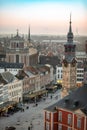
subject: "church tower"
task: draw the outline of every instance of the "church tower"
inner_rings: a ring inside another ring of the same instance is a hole
[[[31,38],[30,26],[29,24],[28,35],[27,41],[27,45],[29,48],[33,47],[33,44]]]
[[[68,34],[67,35],[67,41],[65,45],[64,44],[65,52],[64,50],[65,55],[64,53],[65,56],[62,63],[63,72],[63,76],[62,81],[63,81],[62,85],[63,89],[63,94],[62,92],[63,95],[61,96],[66,96],[70,92],[76,88],[76,63],[75,54],[75,50],[76,46],[73,41],[73,35],[71,23],[72,23],[71,20],[71,15],[70,15],[69,30]]]
[[[31,42],[30,33],[30,25],[29,27],[28,38],[29,44]]]

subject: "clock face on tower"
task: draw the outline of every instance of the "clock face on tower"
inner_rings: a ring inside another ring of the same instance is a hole
[[[63,61],[64,67],[67,67],[68,65],[67,61],[64,59]]]
[[[73,68],[74,67],[76,66],[76,61],[77,60],[73,59],[71,64]]]

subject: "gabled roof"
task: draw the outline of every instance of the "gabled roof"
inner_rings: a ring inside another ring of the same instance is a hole
[[[87,103],[87,85],[84,86],[77,89],[69,95],[65,97],[59,101],[52,105],[46,108],[45,109],[45,110],[53,112],[55,111],[55,106],[57,108],[61,108],[66,109],[70,111],[74,111],[73,112],[79,109],[83,110],[85,113],[85,108],[87,111],[87,105],[86,107]],[[86,114],[87,116],[87,113]]]
[[[42,73],[44,73],[48,71],[49,72],[50,72],[50,68],[49,67],[44,65],[41,65],[37,67],[38,71]]]
[[[25,77],[29,77],[29,75],[23,70],[19,70],[18,74],[15,76],[20,80],[21,80],[25,78]]]
[[[8,71],[5,72],[1,73],[0,74],[0,78],[1,76],[0,80],[4,79],[2,80],[5,81],[7,83],[12,82],[15,78],[16,80],[16,77]]]
[[[38,74],[38,71],[35,67],[31,66],[27,66],[29,67],[25,67],[24,70],[25,71],[29,71],[33,74],[35,75]]]

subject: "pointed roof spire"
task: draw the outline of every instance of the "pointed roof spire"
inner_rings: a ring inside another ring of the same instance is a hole
[[[72,32],[72,28],[71,25],[72,21],[71,23],[71,12],[70,15],[70,23],[69,32]]]
[[[28,38],[29,44],[31,40],[30,35],[30,24],[29,27]]]
[[[69,43],[73,42],[73,36],[71,24],[72,23],[71,20],[71,12],[70,15],[70,22],[68,23],[70,23],[69,27],[69,31],[67,35],[67,40]]]
[[[18,31],[19,31],[17,28],[17,37],[19,35]]]

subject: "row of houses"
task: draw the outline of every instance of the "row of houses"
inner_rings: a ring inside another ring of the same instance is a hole
[[[0,107],[1,111],[5,106],[6,108],[8,103],[9,105],[9,102],[13,102],[18,103],[23,101],[23,96],[26,97],[28,98],[26,99],[35,99],[36,97],[37,95],[37,97],[47,93],[46,86],[47,85],[49,85],[52,81],[53,83],[53,67],[48,65],[42,66],[43,65],[35,67],[30,66],[28,67],[24,67],[24,68],[19,70],[19,72],[15,75],[14,75],[10,72],[9,71],[5,71],[1,73],[0,74]]]

